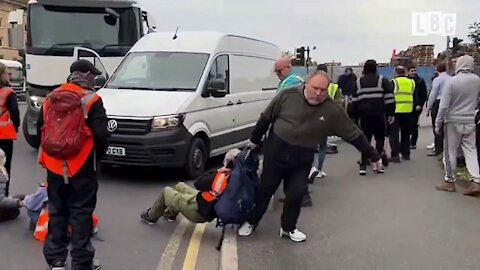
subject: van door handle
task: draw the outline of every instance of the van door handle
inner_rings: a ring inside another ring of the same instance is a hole
[[[233,106],[234,105],[232,101],[229,101],[227,104],[227,106]]]
[[[240,100],[238,100],[236,104],[242,104],[244,103]]]

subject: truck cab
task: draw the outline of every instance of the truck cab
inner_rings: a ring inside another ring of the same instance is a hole
[[[75,59],[74,52],[74,47],[82,47],[88,49],[81,51],[79,57],[89,60],[98,68],[104,72],[104,77],[108,78],[107,74],[111,74],[123,59],[132,46],[143,36],[147,33],[153,31],[154,27],[150,25],[148,13],[142,10],[134,0],[78,0],[74,1],[56,0],[30,0],[27,9],[27,36],[25,54],[27,84],[26,89],[27,112],[23,121],[23,133],[28,143],[34,148],[38,148],[39,142],[37,131],[37,126],[38,113],[47,94],[65,82],[69,74],[69,67]],[[98,63],[96,55],[102,56],[103,64]]]

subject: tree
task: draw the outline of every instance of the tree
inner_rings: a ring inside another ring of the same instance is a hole
[[[477,47],[480,46],[480,24],[479,22],[475,22],[469,26],[469,28],[470,32],[469,32],[468,36]]]

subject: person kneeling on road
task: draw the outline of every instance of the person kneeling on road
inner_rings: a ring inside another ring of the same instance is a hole
[[[374,170],[382,168],[380,156],[374,148],[370,145],[365,136],[360,130],[349,118],[345,111],[328,96],[329,76],[323,71],[315,71],[308,76],[305,84],[283,90],[280,94],[274,97],[261,116],[256,125],[252,134],[249,147],[253,148],[258,147],[262,138],[272,126],[263,148],[264,155],[263,170],[260,183],[257,188],[255,202],[256,207],[254,212],[241,227],[238,232],[241,237],[250,235],[265,213],[271,198],[283,179],[286,199],[283,209],[280,232],[281,236],[288,236],[292,241],[299,242],[306,240],[306,235],[298,230],[296,226],[301,209],[302,199],[308,187],[308,178],[317,145],[326,141],[327,136],[336,135],[355,146],[361,152],[366,154],[372,161]]]
[[[0,222],[14,219],[18,217],[20,213],[20,209],[22,205],[21,201],[24,196],[20,195],[13,197],[8,197],[6,194],[6,186],[9,180],[9,176],[5,167],[6,160],[6,156],[4,151],[0,148]]]
[[[225,187],[226,183],[231,171],[235,157],[241,152],[237,149],[231,149],[225,156],[223,163],[223,167],[219,169],[210,170],[195,180],[195,189],[182,182],[178,183],[174,188],[170,187],[166,187],[161,191],[159,196],[151,207],[141,213],[141,220],[148,224],[155,224],[161,216],[171,222],[174,222],[179,213],[183,214],[189,221],[196,223],[203,223],[212,221],[217,217],[214,208],[217,201],[217,195],[221,193]],[[214,190],[217,186],[219,190]]]

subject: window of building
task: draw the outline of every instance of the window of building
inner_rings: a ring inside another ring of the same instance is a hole
[[[3,39],[4,38],[0,37],[0,47],[3,47]]]
[[[3,28],[3,20],[4,19],[0,18],[0,28]]]

